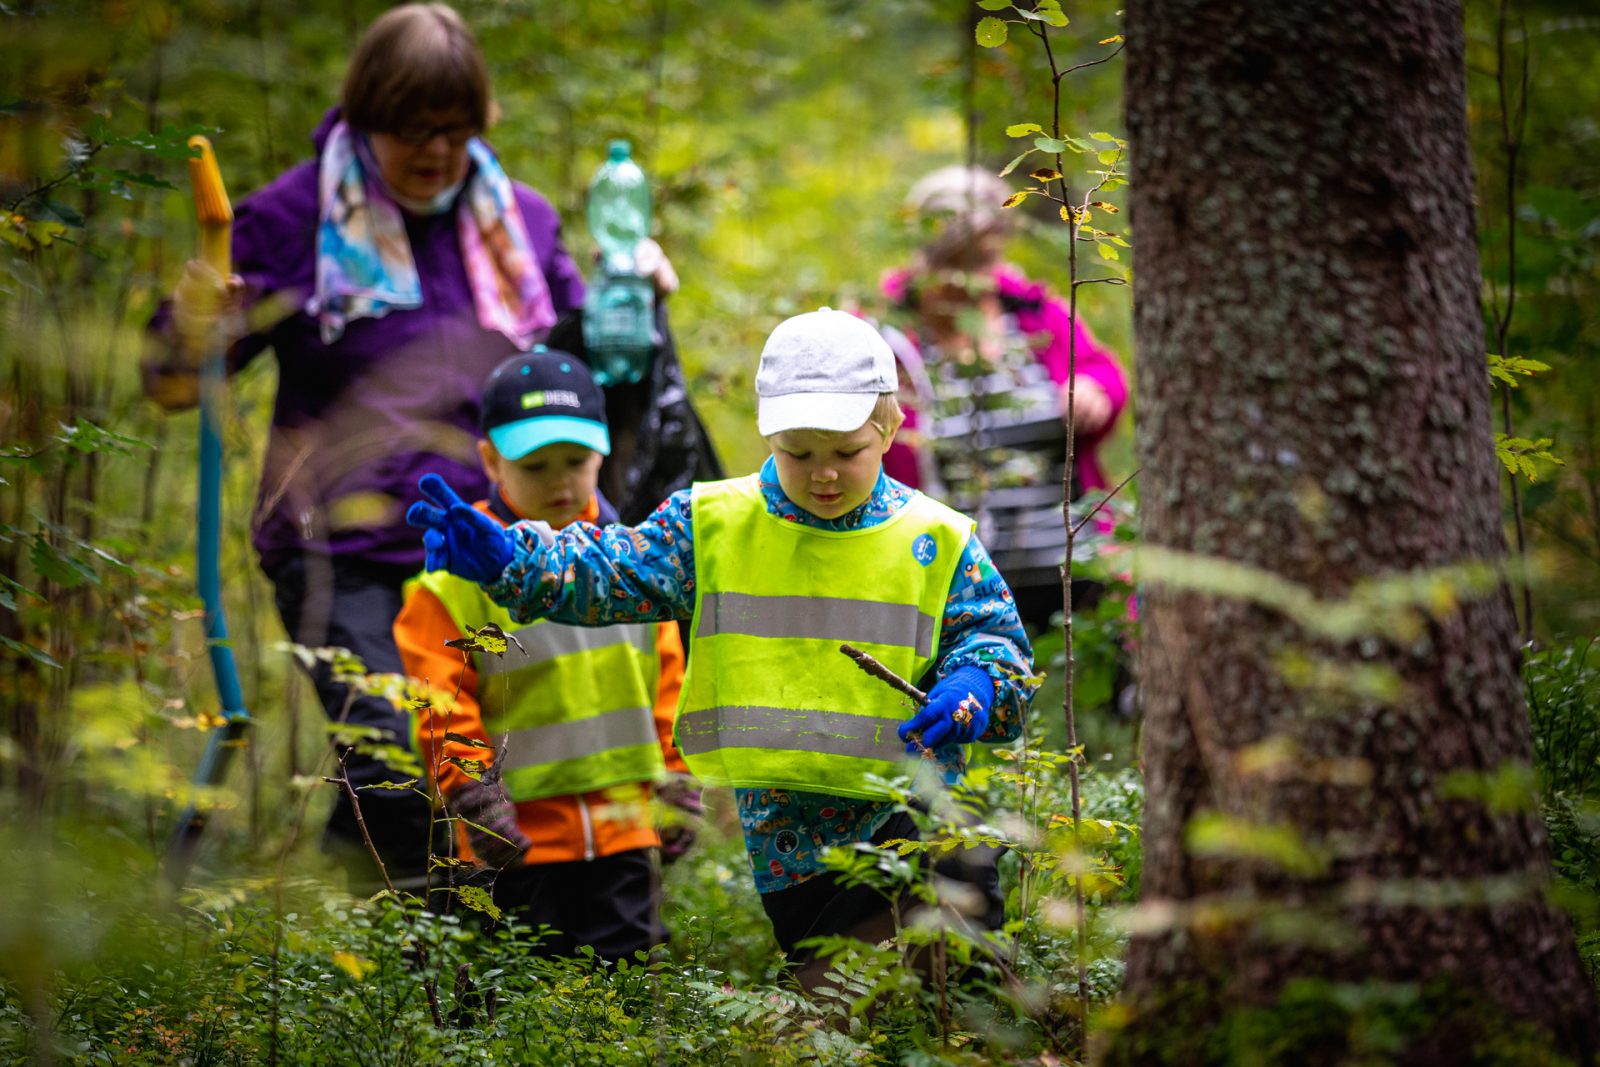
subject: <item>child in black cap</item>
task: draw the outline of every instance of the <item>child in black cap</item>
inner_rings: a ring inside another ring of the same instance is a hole
[[[540,622],[521,627],[475,583],[433,570],[410,581],[393,632],[408,674],[423,681],[435,695],[417,720],[418,749],[436,776],[464,856],[501,871],[492,892],[498,905],[532,926],[547,924],[554,930],[539,946],[545,953],[567,955],[588,944],[605,960],[628,958],[663,939],[651,855],[662,843],[649,812],[655,785],[687,770],[670,739],[685,659],[675,623],[642,623],[597,630]],[[611,447],[602,395],[581,360],[540,346],[499,365],[485,383],[478,449],[493,489],[476,508],[504,524],[534,518],[559,529],[575,521],[606,524],[617,518],[596,487],[600,463]],[[492,622],[515,637],[502,657],[479,651],[467,658],[445,643]],[[699,795],[680,777],[667,792],[677,806],[698,813]],[[686,826],[678,825],[666,846],[670,859],[687,846]]]

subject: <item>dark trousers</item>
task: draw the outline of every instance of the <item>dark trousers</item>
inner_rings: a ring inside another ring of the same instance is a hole
[[[816,959],[813,949],[796,946],[808,938],[845,934],[870,943],[890,937],[894,930],[893,910],[887,897],[869,886],[843,886],[836,875],[826,872],[786,889],[761,895],[762,903],[790,969],[804,969]],[[948,879],[965,888],[962,911],[973,926],[984,931],[998,930],[1004,923],[1004,899],[999,887],[998,850],[959,850],[934,864],[935,877]],[[872,838],[874,845],[893,839],[917,840],[920,834],[910,815],[897,812]],[[902,921],[911,906],[909,894],[899,899]]]
[[[494,884],[493,897],[499,908],[535,930],[543,923],[551,928],[534,951],[540,956],[574,956],[582,945],[591,946],[598,957],[611,963],[623,959],[633,960],[636,952],[647,952],[666,940],[659,913],[659,879],[655,870],[653,849],[635,849],[592,860],[530,865],[500,872]]]
[[[274,585],[276,606],[291,640],[306,647],[344,647],[361,659],[368,673],[404,673],[391,628],[402,604],[401,586],[417,569],[321,556],[294,557],[266,572]],[[411,790],[363,789],[358,793],[362,819],[392,881],[417,879],[427,873],[432,814],[424,798]],[[349,686],[334,681],[330,665],[320,660],[308,671],[328,719],[379,728],[383,742],[412,749],[411,713],[383,697],[356,693]],[[323,837],[324,850],[348,860],[354,877],[367,884],[377,880],[349,799],[341,790]],[[351,751],[344,764],[355,787],[386,781],[402,781],[411,776],[392,769],[377,759]]]

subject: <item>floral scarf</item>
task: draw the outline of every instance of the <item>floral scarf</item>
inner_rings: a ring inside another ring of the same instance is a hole
[[[336,342],[349,322],[422,306],[422,289],[402,215],[402,206],[420,214],[438,214],[450,209],[461,194],[456,225],[480,326],[503,334],[524,351],[557,319],[548,286],[534,254],[516,201],[513,186],[488,144],[475,137],[466,145],[473,167],[464,183],[447,189],[427,203],[415,204],[397,197],[383,181],[364,139],[340,120],[331,131],[319,163],[319,216],[315,290],[306,310],[318,319],[324,344]]]

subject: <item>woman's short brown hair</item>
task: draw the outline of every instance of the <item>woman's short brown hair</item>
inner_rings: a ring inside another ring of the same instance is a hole
[[[491,108],[487,68],[475,38],[458,13],[443,3],[409,3],[390,10],[373,22],[360,41],[351,60],[344,83],[342,104],[345,118],[354,128],[370,132],[392,132],[414,123],[418,115],[430,112],[464,112],[468,121],[481,130],[488,125]]]

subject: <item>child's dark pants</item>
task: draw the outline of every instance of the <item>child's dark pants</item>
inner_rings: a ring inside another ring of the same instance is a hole
[[[546,924],[553,929],[541,940],[536,952],[542,956],[574,956],[580,946],[591,945],[598,957],[609,962],[634,958],[635,952],[650,950],[665,941],[665,931],[659,919],[658,878],[653,869],[652,849],[635,849],[592,860],[530,865],[500,872],[492,894],[497,905],[529,929]]]
[[[803,983],[806,970],[816,961],[815,950],[797,944],[809,938],[843,934],[872,944],[894,935],[893,909],[883,894],[868,886],[844,887],[833,873],[825,873],[784,890],[763,894],[761,899],[779,945],[788,957],[786,967],[799,973]],[[977,913],[967,916],[973,926],[985,932],[1000,929],[1004,920],[1004,899],[999,887],[998,856],[965,854],[958,852],[934,864],[935,874],[976,890]],[[918,840],[920,832],[909,814],[898,812],[871,838],[874,845],[895,839]],[[907,893],[899,901],[903,922],[914,904]]]

